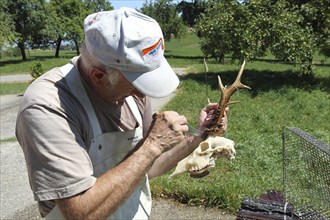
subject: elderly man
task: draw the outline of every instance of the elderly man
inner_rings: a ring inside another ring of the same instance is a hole
[[[30,183],[35,199],[38,203],[41,215],[49,219],[148,219],[151,209],[151,197],[148,179],[162,174],[172,168],[182,159],[191,153],[203,139],[199,137],[184,136],[188,129],[186,118],[173,111],[160,113],[153,117],[149,97],[164,97],[174,91],[179,84],[179,80],[164,57],[164,41],[161,29],[155,20],[132,9],[123,8],[118,10],[107,11],[89,15],[84,22],[85,39],[80,57],[74,57],[69,64],[51,70],[33,82],[24,94],[17,120],[16,135],[25,155]],[[201,112],[198,122],[198,128],[203,129],[208,123],[206,119],[217,106],[208,104]]]

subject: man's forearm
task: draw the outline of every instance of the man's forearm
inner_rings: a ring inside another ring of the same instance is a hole
[[[150,179],[152,178],[163,174],[177,165],[177,163],[186,157],[193,151],[197,148],[199,144],[203,139],[198,137],[188,136],[187,135],[180,143],[170,150],[164,153],[159,157],[157,159],[153,164],[151,168],[148,173],[148,175]]]
[[[152,148],[147,146],[143,146],[136,151],[121,163],[98,178],[93,186],[84,192],[78,195],[69,198],[57,200],[56,202],[66,219],[103,219],[112,214],[131,194],[137,187],[142,179],[145,177],[146,173],[159,155],[159,153],[155,151],[151,151]]]
[[[70,198],[57,200],[60,209],[67,219],[103,219],[115,212],[122,203],[132,194],[158,157],[165,152],[170,151],[173,147],[176,148],[185,137],[183,133],[187,131],[186,118],[173,111],[158,113],[154,119],[152,128],[148,133],[140,147],[122,162],[112,169],[107,172],[97,179],[95,183],[91,188],[80,194]],[[162,164],[167,168],[169,165]],[[185,151],[189,152],[189,147]],[[167,163],[171,161],[163,161]]]

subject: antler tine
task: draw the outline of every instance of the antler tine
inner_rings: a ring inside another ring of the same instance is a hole
[[[233,86],[237,88],[238,89],[251,89],[250,87],[245,85],[241,83],[241,79],[243,72],[245,64],[245,59],[242,64],[238,74],[235,81],[232,85]]]
[[[204,56],[203,62],[206,74],[208,71],[208,66],[205,58]]]
[[[243,62],[241,66],[239,71],[237,79],[239,77],[240,78],[243,72],[245,65],[245,60],[243,60]]]
[[[225,88],[222,83],[222,81],[219,75],[218,76],[218,84],[221,91],[223,94],[225,92]]]

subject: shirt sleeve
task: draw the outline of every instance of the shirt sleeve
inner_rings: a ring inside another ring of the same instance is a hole
[[[81,129],[75,118],[71,118],[62,111],[47,106],[37,105],[33,105],[23,110],[18,116],[16,128],[16,136],[24,152],[31,187],[33,191],[35,200],[40,201],[51,200],[69,197],[80,193],[88,189],[95,183],[96,179],[93,175],[93,168],[92,163],[87,152]]]
[[[151,102],[150,97],[146,96],[142,98],[139,98],[135,96],[133,96],[137,104],[139,110],[142,116],[143,124],[143,135],[144,137],[147,133],[152,122],[152,114]]]

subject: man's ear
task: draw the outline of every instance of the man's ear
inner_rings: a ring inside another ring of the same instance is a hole
[[[94,68],[91,69],[91,73],[90,75],[92,83],[96,86],[102,86],[106,84],[108,82],[107,77],[107,73],[103,70],[94,67]]]

